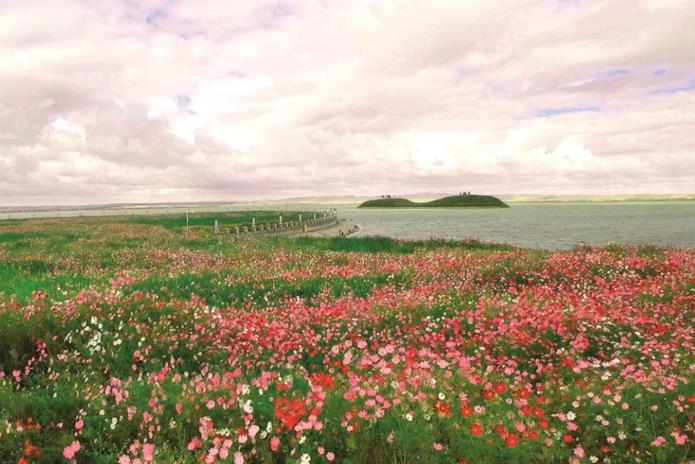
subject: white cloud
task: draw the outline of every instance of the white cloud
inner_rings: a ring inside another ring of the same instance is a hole
[[[112,201],[238,199],[314,194],[457,190],[461,184],[475,191],[553,193],[688,192],[695,183],[694,91],[676,91],[695,79],[695,11],[686,1],[504,2],[438,0],[432,1],[280,0],[257,2],[147,0],[143,2],[57,0],[50,5],[38,0],[29,0],[5,6],[0,23],[0,204]]]

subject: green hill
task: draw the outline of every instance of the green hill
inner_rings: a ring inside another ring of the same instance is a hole
[[[390,208],[399,207],[415,207],[419,206],[419,204],[403,198],[385,198],[381,199],[369,200],[362,203],[357,207],[392,207]]]
[[[426,202],[414,202],[410,200],[402,198],[385,198],[366,201],[359,205],[360,208],[378,208],[431,207],[498,207],[505,208],[509,206],[494,196],[484,195],[454,195]]]

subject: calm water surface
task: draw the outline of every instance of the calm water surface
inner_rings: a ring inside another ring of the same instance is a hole
[[[464,208],[446,209],[373,209],[339,208],[339,216],[354,222],[360,226],[360,235],[383,235],[398,238],[423,239],[433,237],[454,239],[473,238],[478,240],[511,244],[526,247],[556,250],[571,248],[578,243],[601,244],[614,243],[671,245],[681,247],[695,247],[695,202],[646,202],[642,203],[513,203],[509,209],[468,209]]]
[[[360,209],[353,207],[339,207],[339,216],[360,225],[359,235],[382,235],[399,238],[425,239],[432,237],[455,239],[471,238],[491,242],[506,243],[524,247],[555,250],[571,248],[581,242],[600,245],[610,243],[668,245],[682,247],[695,247],[695,202],[690,201],[674,202],[566,203],[512,203],[509,209],[429,208],[385,209]],[[294,210],[321,210],[333,205],[286,204],[282,205],[240,204],[222,205],[99,209],[59,211],[17,212],[0,212],[0,219],[19,218],[85,216],[123,214],[185,214],[185,211],[228,211],[249,209]]]

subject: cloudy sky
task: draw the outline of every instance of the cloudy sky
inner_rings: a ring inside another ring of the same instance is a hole
[[[150,201],[243,200],[292,196],[471,191],[498,194],[535,194],[691,193],[695,191],[695,2],[691,0],[500,0],[50,0],[0,0],[0,205]]]

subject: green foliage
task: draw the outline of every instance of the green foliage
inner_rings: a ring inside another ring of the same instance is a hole
[[[482,250],[490,251],[511,249],[511,246],[486,243],[473,240],[460,241],[446,240],[402,240],[378,236],[376,237],[355,237],[309,238],[303,237],[292,239],[290,244],[306,249],[342,252],[375,253],[410,254],[419,251],[426,251],[444,248],[459,249]]]

